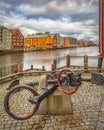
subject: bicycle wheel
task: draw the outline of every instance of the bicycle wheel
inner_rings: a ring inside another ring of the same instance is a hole
[[[67,68],[63,68],[63,69],[59,71],[57,78],[58,80],[57,79],[58,83],[59,87],[60,87],[62,92],[69,95],[73,94],[78,90],[79,86],[75,86],[77,85],[74,86],[69,85],[71,84],[70,81],[70,79],[65,79],[69,76],[67,75],[74,74],[74,73],[71,69]],[[62,84],[61,80],[63,74],[66,78],[64,78],[64,82]]]
[[[39,107],[39,104],[31,104],[28,100],[31,95],[36,96],[38,95],[36,91],[31,87],[28,85],[18,85],[16,86],[9,91],[5,97],[4,102],[4,106],[6,111],[9,115],[10,116],[15,119],[19,120],[23,120],[27,119],[31,117],[35,114]]]

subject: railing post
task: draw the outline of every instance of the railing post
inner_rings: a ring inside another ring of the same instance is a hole
[[[86,54],[84,57],[84,71],[87,72],[88,70],[88,56]]]
[[[2,77],[2,68],[0,68],[0,77]]]
[[[33,70],[33,65],[32,66],[31,64],[30,69]]]
[[[18,72],[22,72],[22,65],[19,63],[17,66]]]
[[[51,65],[52,71],[56,70],[57,61],[55,60],[54,59],[52,66]]]
[[[66,58],[66,67],[70,68],[70,55],[67,55]]]
[[[45,66],[42,66],[42,71],[46,71]]]
[[[100,56],[98,58],[98,67],[97,65],[98,71],[101,71],[103,58]]]
[[[53,71],[56,70],[55,64],[52,64],[51,67],[52,72]]]
[[[53,62],[53,63],[55,66],[56,68],[57,63],[56,58]]]
[[[18,65],[16,65],[14,69],[14,72],[12,73],[17,73],[18,71]]]

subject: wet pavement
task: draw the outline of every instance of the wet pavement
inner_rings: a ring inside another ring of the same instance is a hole
[[[76,93],[71,96],[72,102],[73,114],[69,115],[35,115],[32,117],[26,120],[22,121],[12,119],[5,111],[4,106],[4,98],[7,92],[8,84],[9,86],[10,82],[5,83],[0,85],[0,130],[104,130],[104,86],[102,85],[91,84],[91,82],[87,81],[83,81],[82,84]],[[26,77],[21,77],[20,82],[20,84],[22,84],[35,81],[39,81],[39,76],[35,77],[35,78],[32,76],[28,76]]]

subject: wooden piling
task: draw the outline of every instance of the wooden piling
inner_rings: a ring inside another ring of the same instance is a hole
[[[88,70],[88,56],[86,54],[84,57],[84,71],[87,72]]]
[[[22,64],[19,63],[17,66],[18,72],[22,72]]]
[[[70,68],[70,55],[67,55],[66,58],[66,67]]]
[[[42,66],[42,71],[46,71],[45,66]]]
[[[31,64],[30,69],[33,70],[33,65],[32,66]]]
[[[54,71],[55,71],[57,67],[56,68],[57,62],[58,61],[54,60],[52,65],[51,66],[51,70]]]
[[[57,66],[56,68],[57,64],[56,58],[53,62],[55,69],[56,70]]]
[[[98,66],[97,64],[98,71],[101,71],[103,58],[100,56],[98,58]]]

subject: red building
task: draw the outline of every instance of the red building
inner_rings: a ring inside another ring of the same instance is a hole
[[[18,30],[20,29],[9,29],[10,33],[11,31],[12,37],[12,50],[14,50],[17,51],[15,50],[19,51],[23,51],[24,49],[24,37],[20,31]]]
[[[86,42],[87,41],[83,39],[79,39],[78,41],[77,39],[77,45],[80,46],[84,46]]]
[[[99,50],[100,54],[104,59],[104,0],[99,0]]]

